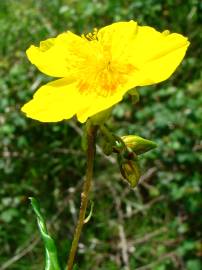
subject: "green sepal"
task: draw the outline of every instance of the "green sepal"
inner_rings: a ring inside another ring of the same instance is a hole
[[[136,153],[137,155],[142,154],[157,147],[157,144],[154,142],[143,138],[139,136],[133,135],[128,135],[126,136],[122,136],[121,138],[127,147]]]
[[[45,221],[42,214],[40,210],[40,207],[38,201],[34,198],[30,197],[29,199],[30,199],[32,207],[37,217],[38,226],[40,231],[41,236],[43,240],[45,248],[45,270],[61,270],[61,267],[60,269],[58,258],[56,246],[53,239],[52,239],[48,233],[48,232]]]
[[[132,98],[132,103],[134,104],[138,103],[140,98],[139,95],[138,91],[134,88],[134,89],[129,90],[128,92],[129,96],[130,94]]]
[[[141,177],[141,173],[139,165],[137,161],[135,160],[126,160],[120,164],[120,171],[123,177],[130,185],[133,188],[137,186],[140,178]]]
[[[112,154],[113,150],[113,148],[115,145],[116,140],[114,134],[112,133],[111,132],[105,125],[100,125],[100,132],[102,136],[102,140],[101,147],[104,153],[104,154],[108,156]]]
[[[110,116],[113,109],[113,106],[109,108],[94,115],[89,119],[92,123],[94,125],[100,125],[98,126],[105,124],[103,123],[107,123],[106,122]]]

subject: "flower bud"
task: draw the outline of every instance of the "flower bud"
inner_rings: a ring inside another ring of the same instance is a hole
[[[127,160],[120,164],[120,170],[122,175],[133,188],[136,187],[139,181],[141,174],[139,166],[137,162],[135,162],[137,161]]]
[[[154,142],[135,135],[128,135],[121,137],[121,138],[127,147],[136,153],[137,155],[142,154],[158,146],[157,145],[155,142]]]

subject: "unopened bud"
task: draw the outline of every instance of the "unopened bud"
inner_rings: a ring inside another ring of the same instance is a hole
[[[142,154],[152,149],[157,147],[157,144],[154,142],[135,135],[128,135],[121,137],[121,138],[127,147],[136,153],[137,155]]]
[[[122,175],[133,188],[138,184],[141,174],[139,166],[137,162],[136,161],[128,160],[120,164],[120,170]]]

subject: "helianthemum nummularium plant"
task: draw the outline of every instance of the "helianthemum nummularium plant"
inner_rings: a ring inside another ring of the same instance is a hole
[[[105,142],[104,150],[106,154],[117,153],[122,176],[134,187],[141,176],[137,160],[137,156],[154,147],[154,143],[137,136],[125,136],[121,138],[111,134],[104,123],[109,114],[111,108],[123,98],[124,94],[138,95],[137,91],[133,90],[136,86],[144,86],[162,82],[171,76],[182,60],[189,45],[187,38],[177,33],[171,33],[167,30],[160,32],[151,27],[138,25],[134,20],[128,22],[118,22],[99,29],[94,29],[92,33],[80,36],[68,31],[61,34],[54,38],[50,38],[41,42],[39,47],[31,46],[27,51],[27,55],[30,61],[42,72],[57,79],[39,88],[32,99],[22,107],[22,111],[30,118],[43,122],[56,122],[69,119],[76,115],[79,122],[86,123],[87,143],[87,172],[81,199],[81,206],[78,221],[69,255],[68,270],[72,270],[79,239],[84,222],[91,184],[95,147],[95,138],[98,133],[104,138]]]

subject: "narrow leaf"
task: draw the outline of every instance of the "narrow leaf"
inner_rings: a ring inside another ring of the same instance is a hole
[[[58,260],[57,251],[54,241],[50,236],[48,233],[44,218],[43,218],[38,201],[34,198],[31,197],[30,199],[32,207],[37,217],[38,226],[44,243],[45,249],[46,259],[45,270],[61,270]]]
[[[73,267],[73,270],[78,270],[79,269],[76,263]]]
[[[92,200],[91,202],[91,206],[89,215],[85,218],[84,223],[84,224],[88,223],[92,216],[94,206],[94,202]]]

